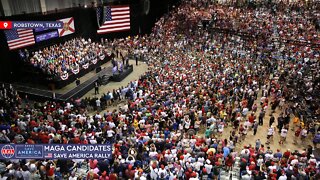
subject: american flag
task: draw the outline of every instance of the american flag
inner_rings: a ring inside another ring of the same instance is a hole
[[[103,25],[97,31],[98,34],[102,34],[120,31],[129,30],[130,30],[130,8],[127,4],[127,6],[109,6],[105,7],[105,21]]]
[[[44,158],[53,158],[53,154],[51,153],[47,153]]]
[[[4,31],[7,39],[8,46],[10,50],[16,49],[35,44],[33,29],[11,29],[13,30],[8,30]]]

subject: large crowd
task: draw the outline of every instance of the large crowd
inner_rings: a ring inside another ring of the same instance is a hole
[[[239,9],[221,6],[201,0],[185,1],[158,21],[150,35],[132,37],[108,42],[130,52],[144,53],[148,60],[149,69],[138,80],[130,82],[127,86],[106,93],[99,99],[77,99],[71,102],[62,102],[31,103],[27,97],[21,97],[10,87],[1,86],[0,91],[0,139],[2,143],[25,143],[30,144],[49,143],[96,144],[113,142],[113,159],[91,160],[10,160],[0,162],[1,179],[61,179],[65,177],[69,179],[150,179],[154,180],[167,179],[171,180],[178,179],[194,180],[199,179],[230,179],[223,173],[231,172],[232,177],[238,179],[320,179],[319,158],[313,153],[320,141],[319,125],[320,111],[318,94],[320,78],[319,47],[311,44],[319,42],[319,32],[310,21],[303,19],[309,10],[297,11],[285,9],[272,15],[272,9]],[[214,25],[238,31],[263,32],[266,37],[271,37],[277,34],[286,38],[292,37],[311,42],[304,44],[291,43],[268,38],[250,38],[236,34],[212,32],[210,27],[198,27],[198,21],[215,12],[211,9],[221,11]],[[294,142],[306,148],[281,151],[275,148],[274,136],[281,136],[279,144],[285,144],[288,133],[294,133],[295,137],[302,140]],[[253,139],[251,144],[240,145],[251,131],[265,134],[267,141]],[[99,112],[119,100],[126,100],[126,104],[118,110]],[[90,107],[96,110],[93,116],[89,114]],[[225,131],[229,125],[232,129],[230,133]],[[263,124],[268,124],[268,129],[261,128]]]
[[[316,44],[320,44],[319,37],[320,33],[316,28],[316,21],[319,17],[319,12],[315,10],[306,11],[294,9],[295,10],[287,10],[291,13],[288,13],[286,9],[285,11],[277,11],[277,9],[267,9],[271,7],[261,7],[253,9],[247,9],[231,7],[218,7],[214,13],[214,28],[224,29],[228,30],[255,36],[261,38],[274,39],[278,41],[298,41],[306,43]]]
[[[45,48],[41,50],[32,52],[31,56],[27,57],[27,61],[36,68],[41,70],[45,74],[53,77],[57,77],[59,78],[65,74],[68,73],[78,74],[81,69],[86,69],[90,66],[97,63],[98,60],[104,60],[105,56],[110,55],[110,54],[106,47],[102,43],[91,42],[91,39],[76,38],[65,42],[66,43],[51,46]]]

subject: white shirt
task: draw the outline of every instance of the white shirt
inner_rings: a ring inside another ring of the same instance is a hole
[[[309,161],[307,162],[310,163],[312,162],[316,164],[317,163],[316,159],[311,157]]]
[[[152,157],[154,157],[159,153],[155,152],[149,152],[149,156]]]
[[[186,121],[185,124],[185,128],[188,129],[190,128],[190,121]]]
[[[298,163],[300,162],[296,159],[295,159],[291,161],[291,165],[293,166]]]
[[[113,93],[111,92],[109,93],[110,99],[113,99]]]
[[[196,171],[200,171],[200,169],[202,165],[203,164],[199,162],[195,162],[194,165],[194,167]]]
[[[222,133],[224,130],[224,125],[223,124],[219,124],[218,127],[218,131]]]
[[[199,162],[203,165],[205,159],[203,157],[199,157],[198,159],[198,163]]]
[[[116,127],[115,123],[113,122],[109,122],[109,127],[112,129]]]
[[[21,129],[25,130],[27,125],[24,121],[18,121],[18,125],[20,128]]]
[[[90,140],[90,144],[97,144],[97,141],[94,139],[90,139],[89,142]]]
[[[161,174],[165,175],[163,177],[165,177],[167,176],[167,172],[166,169],[164,169],[160,168],[158,174],[159,177],[162,177],[161,175]]]
[[[307,130],[305,129],[304,128],[301,132],[301,136],[307,137],[305,136],[307,136]]]
[[[286,129],[282,129],[281,132],[281,137],[286,137],[287,135],[287,130]]]
[[[285,175],[281,175],[278,180],[287,180],[287,176]]]
[[[145,124],[145,120],[143,119],[142,118],[139,122],[139,124],[143,124],[144,125]]]
[[[165,160],[172,160],[173,156],[172,154],[166,154],[163,156],[167,159]]]
[[[101,102],[98,98],[96,101],[96,106],[99,107],[101,106]]]
[[[273,128],[269,128],[268,131],[267,135],[268,134],[269,135],[273,135],[274,131],[274,129]]]
[[[113,137],[114,131],[112,130],[108,130],[107,133],[107,137]]]
[[[64,124],[59,125],[61,126],[61,130],[64,131],[65,131],[66,127],[66,125]]]
[[[244,124],[244,126],[250,127],[251,125],[252,124],[248,121],[247,120]]]
[[[275,169],[277,169],[277,166],[273,165],[275,166],[269,166],[268,168],[272,171]]]
[[[201,123],[201,121],[196,121],[194,126],[195,128],[199,128]]]
[[[261,166],[264,161],[262,158],[259,158],[257,161],[257,166]]]
[[[211,173],[213,165],[212,167],[211,163],[209,166],[209,164],[205,164],[204,167],[206,168],[207,172],[207,174],[210,174]]]
[[[72,104],[68,103],[67,102],[66,108],[68,109],[70,109],[74,106]]]
[[[96,114],[95,117],[97,119],[101,119],[103,117],[99,114]]]
[[[157,179],[158,169],[157,168],[153,169],[150,165],[151,174],[150,172],[151,179],[156,180]]]
[[[267,160],[273,157],[273,155],[268,153],[266,154],[265,155],[265,159]]]
[[[248,108],[244,108],[242,112],[243,115],[248,115],[246,114],[250,111],[249,110]]]

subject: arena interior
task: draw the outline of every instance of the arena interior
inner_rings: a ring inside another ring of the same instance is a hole
[[[0,180],[239,180],[320,180],[320,175],[320,49],[320,1],[316,0],[0,0]]]

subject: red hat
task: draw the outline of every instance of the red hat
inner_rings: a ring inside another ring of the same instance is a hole
[[[202,169],[203,173],[207,173],[207,172],[206,168],[204,168]]]
[[[182,154],[180,157],[180,160],[183,160],[184,158],[184,156]]]

